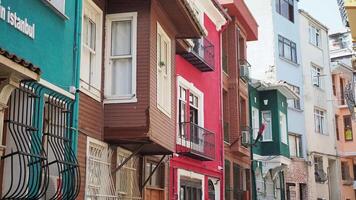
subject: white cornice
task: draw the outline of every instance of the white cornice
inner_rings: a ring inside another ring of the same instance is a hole
[[[222,29],[220,28],[227,23],[227,21],[226,19],[219,10],[218,10],[214,4],[211,0],[205,0],[203,1],[199,0],[199,4],[203,7],[205,12],[207,15],[212,21],[215,24],[216,28],[218,31]]]

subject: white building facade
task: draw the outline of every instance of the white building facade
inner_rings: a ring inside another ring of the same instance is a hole
[[[335,124],[335,112],[333,104],[333,93],[331,74],[329,50],[329,45],[328,28],[326,27],[303,10],[299,10],[300,26],[301,65],[303,69],[304,85],[304,106],[307,156],[306,160],[308,164],[308,189],[309,199],[340,199],[340,190],[338,189],[339,181],[339,168],[336,145]]]
[[[269,82],[284,82],[288,84],[292,90],[302,98],[304,93],[303,84],[303,68],[301,64],[301,58],[299,29],[298,0],[247,0],[246,2],[257,21],[259,26],[259,40],[248,43],[247,51],[248,59],[251,65],[251,76],[252,78]],[[291,199],[296,195],[303,194],[305,197],[307,193],[307,181],[304,175],[306,175],[305,159],[306,155],[305,123],[304,114],[304,105],[303,98],[297,100],[288,100],[288,129],[291,163],[288,168],[293,165],[293,173],[285,170],[286,194],[282,199]]]

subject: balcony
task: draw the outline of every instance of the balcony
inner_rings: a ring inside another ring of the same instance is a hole
[[[245,59],[241,59],[239,60],[240,74],[240,78],[247,82],[248,80],[249,82],[250,76],[250,68],[251,66],[249,62]]]
[[[237,155],[244,157],[248,157],[250,156],[250,152],[249,148],[251,145],[251,128],[247,126],[241,126],[240,129],[240,134],[238,138],[230,144],[231,150],[232,151],[236,153],[237,153]]]
[[[179,132],[177,140],[177,153],[199,160],[204,161],[211,161],[215,159],[215,135],[214,133],[203,128],[193,123],[187,122],[183,122],[185,123],[180,123],[179,128]]]
[[[215,67],[214,66],[215,59],[214,58],[214,45],[210,42],[204,37],[205,38],[197,39],[193,39],[192,42],[194,43],[194,47],[189,51],[185,51],[181,52],[181,54],[184,58],[198,69],[203,72],[205,72],[214,71]]]

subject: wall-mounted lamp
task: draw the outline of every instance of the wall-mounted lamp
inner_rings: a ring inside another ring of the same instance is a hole
[[[268,99],[264,100],[263,99],[264,105],[268,105]]]

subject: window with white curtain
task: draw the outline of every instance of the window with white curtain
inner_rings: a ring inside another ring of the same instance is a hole
[[[288,144],[287,128],[287,123],[286,114],[280,111],[280,130],[281,138],[281,142],[285,144]]]
[[[121,103],[132,102],[137,102],[136,93],[136,51],[137,29],[137,12],[132,12],[130,13],[126,13],[112,14],[107,16],[107,46],[106,59],[107,57],[106,70],[105,95],[106,100],[108,103],[113,102]]]
[[[96,99],[100,101],[101,93],[101,71],[102,33],[102,11],[90,0],[84,1],[83,12],[82,35],[83,33],[82,42],[81,60],[80,79],[80,88],[83,92]]]
[[[293,134],[289,134],[288,136],[289,142],[290,156],[293,157],[302,157],[301,148],[302,150],[301,143],[301,136],[299,135]]]
[[[266,126],[265,130],[263,134],[263,141],[271,141],[273,140],[272,123],[272,116],[271,111],[264,111],[260,112],[262,113],[262,121]]]
[[[157,107],[170,118],[171,114],[171,57],[172,59],[171,52],[171,40],[161,26],[157,22]]]

